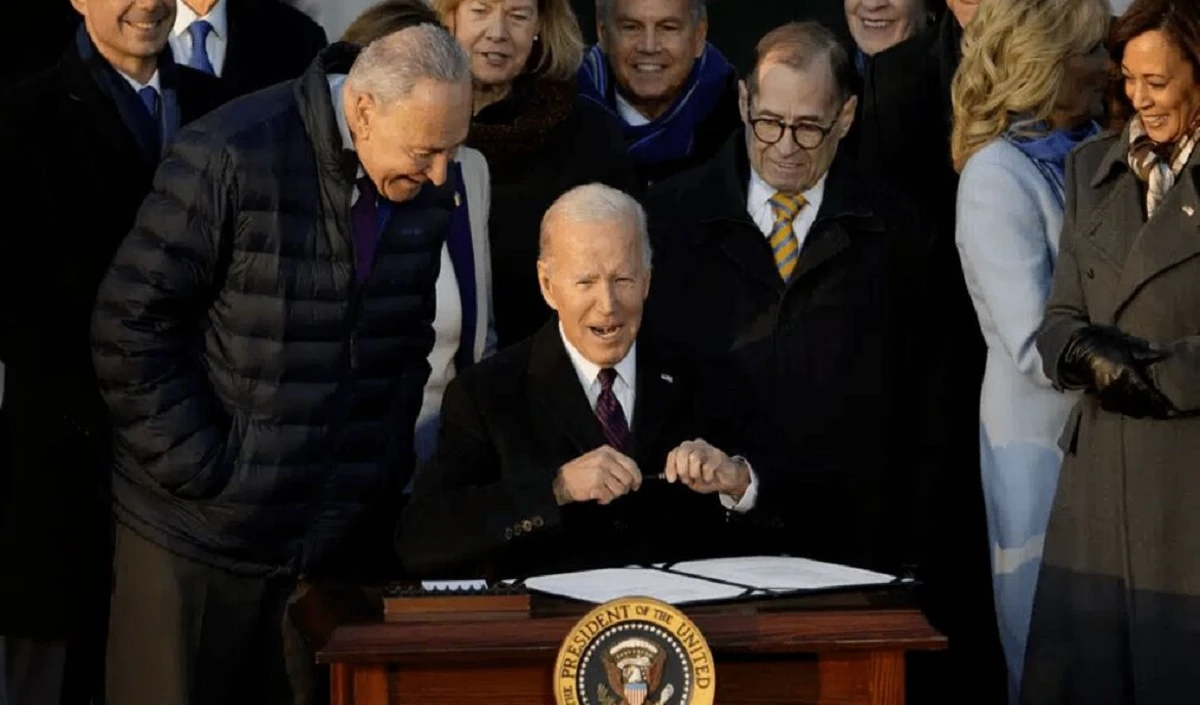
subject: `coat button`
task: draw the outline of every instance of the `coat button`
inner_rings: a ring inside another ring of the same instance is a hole
[[[523,531],[527,533],[533,530],[534,526],[533,522],[527,518],[521,523],[521,527]]]
[[[512,529],[513,536],[519,536],[522,532],[522,528],[520,524],[516,524]]]
[[[506,528],[504,533],[506,541],[507,540],[511,540],[513,537],[513,532],[512,528]]]
[[[532,521],[534,528],[542,528],[544,525],[544,520],[539,516],[535,516]]]
[[[1095,275],[1094,269],[1090,267],[1086,270],[1086,277],[1089,279],[1094,279]]]

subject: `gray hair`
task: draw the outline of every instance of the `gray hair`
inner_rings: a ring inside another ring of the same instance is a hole
[[[755,63],[745,78],[748,95],[753,98],[757,93],[759,74],[763,65],[769,62],[777,62],[797,70],[805,71],[818,62],[827,62],[834,79],[839,102],[844,104],[855,92],[857,78],[856,69],[845,47],[832,31],[818,22],[812,20],[785,24],[772,30],[762,37],[756,47]]]
[[[653,254],[648,229],[646,213],[638,201],[631,196],[615,188],[599,183],[591,183],[576,187],[564,193],[548,209],[542,219],[539,238],[539,259],[546,259],[552,227],[555,223],[561,221],[572,223],[620,222],[627,225],[633,225],[640,239],[643,261],[647,270],[652,267]]]
[[[687,0],[691,17],[693,22],[699,22],[707,19],[707,15],[706,0]],[[596,0],[596,4],[597,14],[603,18],[607,22],[611,24],[614,18],[615,4],[616,0]]]
[[[431,24],[420,24],[399,30],[371,42],[360,52],[347,77],[347,83],[352,90],[372,96],[381,106],[389,106],[408,96],[420,80],[432,80],[445,83],[468,83],[471,77],[469,59],[456,40],[444,28]]]

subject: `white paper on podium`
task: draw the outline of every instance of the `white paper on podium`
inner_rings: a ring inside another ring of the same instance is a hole
[[[461,591],[484,590],[489,586],[486,580],[447,580],[445,581],[422,581],[422,588],[427,591]]]
[[[731,599],[746,593],[745,589],[653,569],[641,568],[612,568],[534,577],[526,580],[525,585],[529,590],[600,604],[616,599],[635,596],[652,598],[674,605]]]
[[[894,576],[874,572],[852,567],[792,557],[757,556],[716,559],[678,563],[670,566],[670,570],[690,575],[736,583],[765,591],[786,591],[819,590],[888,584],[896,581]]]

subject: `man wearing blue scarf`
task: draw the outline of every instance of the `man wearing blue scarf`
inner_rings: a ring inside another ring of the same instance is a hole
[[[741,124],[737,106],[737,77],[734,68],[716,48],[707,42],[707,20],[704,0],[598,0],[596,4],[599,43],[588,51],[579,72],[579,95],[603,108],[620,121],[629,151],[644,181],[652,183],[708,161]]]
[[[8,659],[0,658],[0,700],[24,705],[89,703],[102,693],[100,679],[111,582],[110,429],[91,362],[90,323],[97,287],[148,192],[162,151],[182,125],[219,105],[221,93],[217,80],[175,65],[165,45],[176,10],[174,0],[72,0],[82,22],[57,63],[0,94],[0,163],[8,172],[4,188],[6,223],[0,242],[0,362],[5,368],[2,404],[11,436],[0,462],[13,473],[0,495],[0,638]]]

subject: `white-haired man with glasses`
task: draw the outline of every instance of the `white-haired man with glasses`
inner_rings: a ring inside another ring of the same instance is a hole
[[[756,451],[753,507],[738,506],[759,550],[786,552],[891,571],[912,560],[911,491],[921,486],[912,473],[926,464],[924,362],[913,360],[910,320],[919,316],[924,249],[921,231],[905,204],[890,197],[838,150],[856,115],[853,60],[830,31],[814,22],[788,24],[767,34],[758,44],[756,66],[739,88],[744,127],[708,165],[655,186],[647,203],[656,256],[655,283],[647,304],[647,324],[661,336],[722,364],[723,378],[708,383],[736,385],[754,408],[753,438],[745,442]]]

